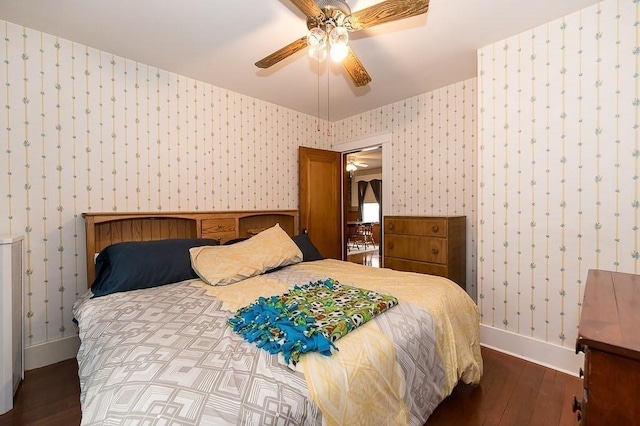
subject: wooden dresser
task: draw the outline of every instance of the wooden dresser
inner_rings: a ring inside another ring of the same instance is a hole
[[[573,407],[582,425],[640,425],[640,275],[629,274],[599,270],[590,270],[587,279],[579,327],[579,334],[576,344],[576,353],[583,351],[585,355],[584,368],[579,372],[584,376],[582,397],[574,397]]]
[[[433,217],[411,216],[384,216],[384,235],[383,266],[391,269],[442,276],[450,279],[466,290],[466,216]]]

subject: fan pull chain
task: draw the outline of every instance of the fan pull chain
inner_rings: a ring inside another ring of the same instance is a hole
[[[319,132],[321,131],[320,120],[320,62],[318,58],[317,63],[317,120],[317,131]]]
[[[328,64],[327,69],[327,137],[331,137],[330,128],[330,117],[329,112],[330,100],[329,85],[330,71],[330,67]]]

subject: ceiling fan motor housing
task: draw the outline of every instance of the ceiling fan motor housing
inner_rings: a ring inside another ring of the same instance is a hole
[[[334,27],[343,25],[344,19],[351,14],[351,10],[347,3],[343,0],[316,0],[316,3],[323,13],[323,15],[316,17],[307,16],[307,25],[308,29],[320,26],[322,28],[330,25]]]
[[[316,3],[320,9],[324,10],[329,9],[336,9],[341,11],[345,15],[351,14],[351,10],[346,1],[342,0],[316,0]]]

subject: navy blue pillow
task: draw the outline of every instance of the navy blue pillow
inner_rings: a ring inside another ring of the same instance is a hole
[[[145,288],[149,288],[199,277],[192,269],[189,248],[206,245],[218,245],[220,241],[212,239],[195,239],[173,239],[137,242],[124,242],[111,245],[102,250],[96,260],[96,278],[91,287],[93,298],[113,293]]]
[[[301,234],[291,237],[303,254],[303,262],[310,261],[321,260],[325,258],[320,254],[318,250],[313,244],[309,238],[307,234]]]

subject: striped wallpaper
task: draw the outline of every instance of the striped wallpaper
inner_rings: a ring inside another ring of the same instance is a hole
[[[639,189],[638,182],[640,147],[639,135],[640,7],[637,0],[606,0],[594,6],[481,49],[478,53],[479,196],[478,217],[478,292],[483,324],[561,346],[574,346],[587,271],[591,268],[639,273]]]
[[[0,31],[4,36],[0,46],[0,80],[4,111],[0,116],[0,171],[0,234],[24,235],[26,252],[25,309],[26,347],[78,333],[71,317],[71,305],[86,288],[84,261],[84,224],[80,214],[86,211],[139,211],[282,209],[297,209],[297,149],[299,145],[321,148],[331,147],[327,122],[262,101],[0,20]]]
[[[392,182],[391,215],[467,215],[467,291],[474,298],[477,292],[476,283],[476,195],[477,191],[476,172],[476,114],[476,79],[474,78],[404,100],[333,123],[334,133],[346,140],[358,139],[385,132],[391,133],[392,152],[390,177]]]

